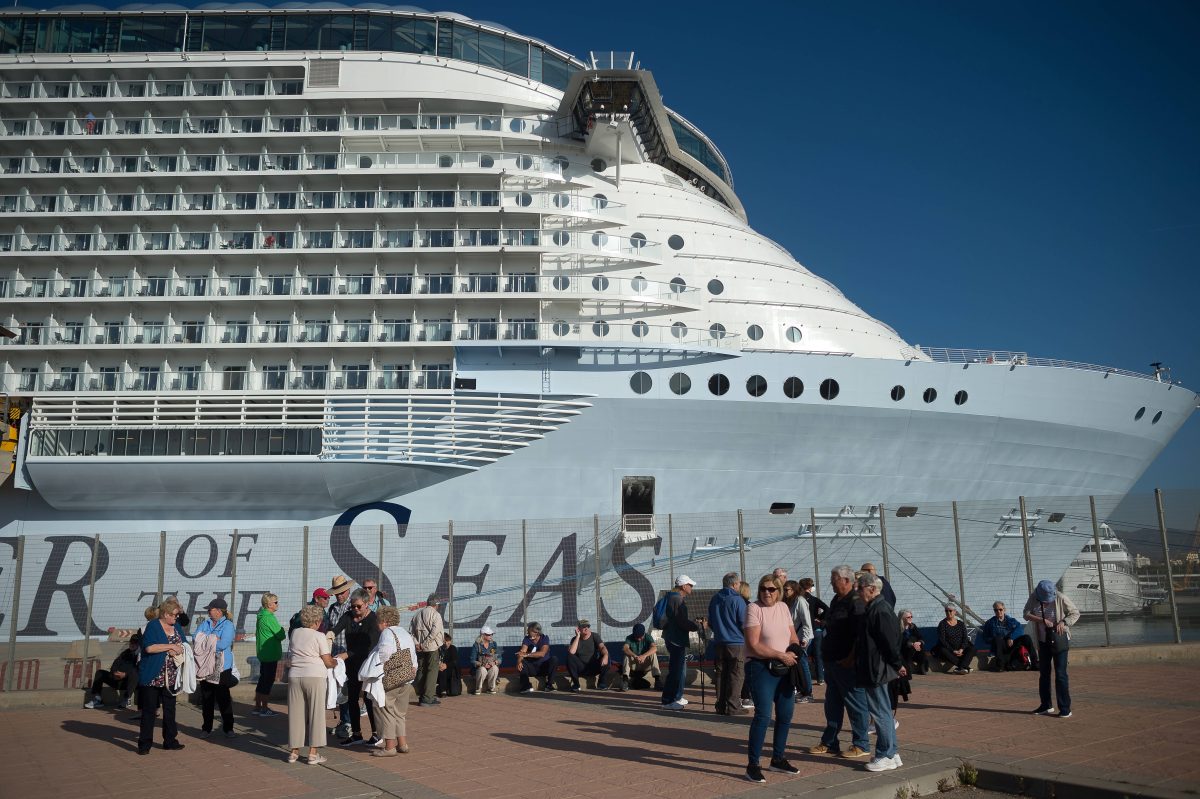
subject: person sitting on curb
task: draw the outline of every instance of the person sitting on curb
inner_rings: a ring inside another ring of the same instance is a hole
[[[622,682],[617,690],[624,691],[633,687],[633,680],[636,675],[642,686],[649,686],[650,682],[645,678],[648,673],[653,679],[652,690],[661,691],[661,672],[658,661],[657,646],[652,637],[648,635],[644,624],[638,623],[633,626],[630,635],[623,642]]]
[[[1032,639],[1022,632],[1023,624],[1015,618],[1007,615],[1004,603],[997,600],[993,606],[994,616],[987,621],[977,634],[977,645],[985,644],[990,645],[993,657],[991,669],[997,671],[1020,670],[1037,667]]]
[[[918,674],[928,674],[929,668],[929,660],[922,632],[913,620],[913,614],[911,610],[905,609],[900,612],[901,654],[904,663],[911,673]]]
[[[958,608],[948,603],[944,608],[946,616],[938,625],[938,641],[933,650],[933,654],[948,664],[950,673],[959,674],[969,674],[972,670],[970,665],[976,652],[975,648],[971,641],[965,624],[957,618]]]
[[[138,659],[142,637],[141,633],[134,633],[129,639],[127,647],[119,653],[112,663],[109,670],[98,670],[91,684],[91,699],[83,705],[87,709],[95,709],[104,707],[101,691],[106,684],[119,692],[117,707],[124,709],[130,706],[131,698],[136,691],[138,683]]]
[[[532,621],[527,627],[527,633],[517,653],[517,669],[520,676],[520,693],[532,693],[531,676],[544,676],[543,692],[551,692],[555,690],[553,683],[558,662],[556,657],[550,654],[550,639],[543,634],[541,624]]]
[[[497,684],[499,673],[499,654],[498,647],[494,639],[494,630],[489,626],[485,625],[481,629],[472,650],[472,664],[475,670],[475,695],[480,695],[485,691],[490,694],[498,693]]]
[[[567,666],[572,682],[568,690],[574,692],[581,692],[580,676],[597,675],[597,689],[606,691],[610,674],[609,665],[609,653],[604,643],[592,631],[588,620],[582,619],[577,622],[576,632],[568,647]]]

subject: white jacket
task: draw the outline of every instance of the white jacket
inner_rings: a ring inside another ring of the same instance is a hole
[[[383,685],[384,663],[380,659],[378,651],[374,649],[363,663],[358,674],[363,690],[376,707],[384,707],[386,703]]]
[[[335,668],[327,670],[327,709],[333,709],[338,707],[338,699],[340,688],[344,683],[346,679],[346,671],[343,659],[335,659]]]
[[[185,642],[182,644],[184,651],[183,661],[176,673],[176,683],[174,687],[175,692],[181,692],[191,694],[196,692],[196,667],[194,651],[189,643]]]

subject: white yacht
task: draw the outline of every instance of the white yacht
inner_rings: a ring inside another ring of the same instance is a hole
[[[0,328],[0,387],[20,411],[12,474],[0,489],[1,535],[350,524],[363,508],[387,508],[397,522],[610,516],[648,518],[642,533],[654,539],[653,514],[757,508],[1124,494],[1189,417],[1198,397],[1168,378],[1014,352],[914,346],[750,226],[727,159],[681,109],[667,108],[652,74],[631,54],[606,53],[582,59],[492,22],[377,4],[230,4],[0,9]],[[1052,555],[1060,575],[1074,553],[1067,548]]]
[[[1107,599],[1107,611],[1111,616],[1139,613],[1145,610],[1152,600],[1146,595],[1136,570],[1133,556],[1106,524],[1101,524],[1099,569],[1097,565],[1095,542],[1087,543],[1059,581],[1059,587],[1069,595],[1083,614],[1102,614]],[[1103,570],[1103,590],[1100,582],[1100,570]]]

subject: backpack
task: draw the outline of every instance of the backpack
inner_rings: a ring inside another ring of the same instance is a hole
[[[668,602],[671,592],[667,592],[657,601],[653,609],[652,618],[652,626],[657,629],[664,629],[667,618],[667,614]]]

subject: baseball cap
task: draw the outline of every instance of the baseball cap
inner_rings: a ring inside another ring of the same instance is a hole
[[[324,599],[328,599],[330,596],[327,590],[323,588],[317,588],[312,595],[313,599],[323,598]]]
[[[209,603],[205,608],[207,610],[218,609],[224,611],[228,609],[228,604],[223,598],[216,598]]]
[[[486,625],[481,628],[480,633],[482,635],[494,635],[494,630],[489,626]]]
[[[681,575],[676,578],[675,585],[678,586],[690,585],[695,586],[696,582],[686,575]]]

